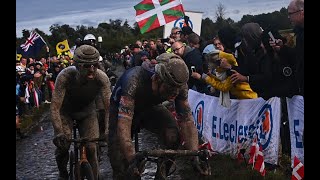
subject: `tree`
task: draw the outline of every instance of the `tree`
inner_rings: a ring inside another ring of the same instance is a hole
[[[217,35],[217,30],[218,32],[217,26],[211,19],[207,17],[208,18],[206,18],[202,20],[201,35],[205,40],[207,40],[211,39]]]
[[[220,2],[219,3],[217,6],[217,8],[215,14],[216,20],[216,24],[219,29],[226,26],[231,26],[235,23],[234,22],[231,18],[225,19],[226,9],[224,5]]]
[[[220,2],[219,3],[217,6],[216,12],[215,13],[216,21],[217,21],[221,20],[226,19],[224,18],[226,13],[226,9],[224,5]]]

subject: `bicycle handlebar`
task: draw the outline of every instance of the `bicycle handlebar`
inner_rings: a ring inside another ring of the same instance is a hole
[[[107,139],[103,138],[99,137],[100,138],[89,138],[91,139],[87,138],[83,138],[73,139],[68,139],[68,142],[80,143],[93,142],[101,141],[105,141]]]
[[[193,156],[198,156],[200,160],[208,162],[210,156],[214,153],[218,153],[216,151],[210,152],[210,151],[206,149],[196,150],[181,150],[161,149],[157,149],[155,150],[150,150],[138,151],[136,154],[136,156],[135,163],[138,164],[145,160],[148,161],[152,161],[158,158],[170,158],[174,157]]]
[[[205,157],[209,157],[209,151],[205,149],[206,150],[180,150],[162,149],[158,149],[156,150],[152,150],[138,151],[140,152],[145,156],[157,157],[161,157],[176,156],[176,157],[183,156],[194,156]]]

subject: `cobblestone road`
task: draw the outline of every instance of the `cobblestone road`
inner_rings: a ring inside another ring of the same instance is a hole
[[[48,117],[48,112],[45,112],[43,116],[41,121],[33,129],[29,134],[27,138],[17,141],[16,142],[16,180],[46,180],[57,179],[58,175],[58,171],[55,160],[54,155],[55,146],[52,142],[53,134],[53,128],[50,121]],[[139,142],[141,150],[146,149],[154,148],[158,141],[157,137],[153,134],[147,131],[142,130],[139,136]],[[100,163],[100,172],[103,178],[107,180],[112,178],[112,171],[107,154],[107,147],[102,148],[102,155]],[[153,179],[154,175],[156,171],[156,164],[148,162],[145,170],[142,179],[146,180],[149,179]],[[169,179],[176,179],[174,180],[182,179],[174,173]]]

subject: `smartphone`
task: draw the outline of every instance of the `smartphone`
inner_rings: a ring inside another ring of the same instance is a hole
[[[191,66],[191,70],[192,72],[196,72],[196,70],[195,66]]]
[[[276,40],[273,35],[271,31],[269,31],[268,34],[274,43],[275,41],[276,43]]]

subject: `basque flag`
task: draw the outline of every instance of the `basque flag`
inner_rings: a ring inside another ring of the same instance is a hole
[[[135,19],[140,29],[141,34],[148,32],[154,29],[164,25],[182,17],[185,15],[183,6],[182,5],[181,0],[143,0],[138,4],[133,7],[136,11],[136,15]]]

